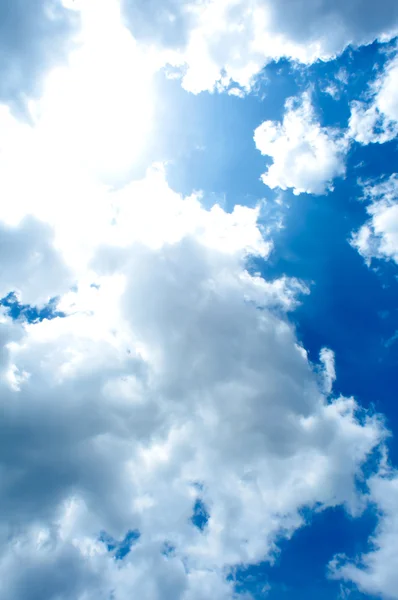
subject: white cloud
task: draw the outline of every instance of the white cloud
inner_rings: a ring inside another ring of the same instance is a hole
[[[342,89],[348,85],[349,75],[346,69],[342,67],[335,75],[333,80],[329,81],[326,85],[323,90],[324,93],[329,94],[332,98],[336,100],[340,98]]]
[[[337,73],[336,72],[335,79],[338,81],[343,85],[347,85],[350,77],[348,71],[343,67],[341,67]]]
[[[324,93],[325,93],[329,95],[334,99],[338,99],[340,95],[340,91],[338,86],[333,82],[327,84],[325,88],[323,89]]]
[[[196,93],[205,90],[228,85],[232,79],[244,88],[250,87],[253,78],[267,62],[284,57],[306,63],[311,63],[320,58],[324,60],[333,58],[340,53],[350,44],[357,46],[370,43],[376,39],[389,40],[398,33],[398,8],[395,0],[383,0],[377,3],[372,0],[354,0],[350,3],[340,0],[331,3],[327,0],[303,0],[299,1],[285,0],[276,3],[269,0],[255,0],[249,3],[243,0],[189,0],[180,2],[175,0],[121,0],[126,20],[137,39],[163,50],[165,59],[183,67],[183,87]]]
[[[308,92],[299,100],[290,98],[286,103],[286,110],[282,122],[265,121],[255,130],[254,139],[256,146],[263,155],[271,157],[273,162],[262,177],[263,182],[272,189],[279,187],[284,190],[292,187],[294,194],[306,193],[323,194],[333,189],[332,183],[334,178],[345,176],[345,158],[348,148],[347,140],[340,132],[331,128],[323,127],[318,123]]]
[[[225,568],[273,557],[278,536],[289,536],[304,523],[300,511],[303,506],[324,508],[341,504],[355,515],[363,503],[354,483],[367,456],[384,439],[384,429],[376,417],[356,418],[356,403],[347,397],[328,400],[283,311],[294,306],[295,291],[302,291],[296,281],[267,282],[245,271],[247,251],[266,256],[269,249],[256,226],[257,210],[237,207],[231,215],[218,208],[206,212],[195,198],[183,198],[168,188],[160,169],[119,192],[106,192],[114,213],[99,245],[93,245],[90,269],[98,285],[94,288],[82,282],[60,300],[67,317],[28,325],[16,324],[3,317],[1,364],[1,439],[2,475],[0,530],[0,592],[11,600],[35,600],[42,597],[44,587],[64,600],[108,598],[112,590],[116,600],[132,597],[202,599],[232,600],[232,583],[225,580]],[[115,561],[98,538],[101,529],[121,540],[128,529],[138,529],[142,536],[124,561]],[[211,516],[203,533],[189,522],[196,496],[201,495]],[[168,558],[161,553],[165,541],[176,548]],[[323,354],[331,387],[330,355]]]
[[[82,23],[82,40],[78,49],[70,55],[68,67],[53,70],[45,81],[44,94],[37,106],[31,104],[30,109],[34,120],[40,125],[40,134],[47,144],[57,148],[61,158],[72,154],[74,160],[111,185],[121,182],[144,148],[151,129],[153,106],[152,79],[157,67],[151,54],[142,50],[121,23],[117,3],[107,0],[85,1],[80,12]]]
[[[61,60],[65,60],[75,40],[79,24],[78,14],[70,8],[66,8],[60,0],[31,0],[27,3],[22,0],[14,0],[10,2],[2,2],[0,6],[0,101],[9,103],[19,110],[25,110],[26,96],[39,93],[43,76],[48,69]]]
[[[371,501],[376,504],[379,515],[379,521],[375,533],[369,540],[369,551],[349,561],[346,556],[339,556],[330,564],[332,577],[338,578],[355,583],[362,592],[390,599],[398,599],[398,579],[396,549],[398,541],[398,478],[395,472],[377,476],[372,478],[369,483]]]
[[[327,348],[322,348],[320,354],[320,360],[323,366],[324,384],[326,393],[331,393],[333,388],[333,384],[336,379],[335,364],[335,356],[333,351]]]
[[[254,0],[248,4],[242,0],[182,0],[120,0],[126,23],[144,51],[156,54],[157,66],[174,65],[181,71],[183,88],[196,93],[205,90],[226,89],[233,80],[243,89],[249,89],[254,78],[268,62],[285,57],[308,64],[320,59],[329,60],[339,54],[350,44],[356,46],[369,43],[376,39],[387,40],[398,34],[398,11],[395,0],[383,0],[377,4],[372,0],[356,0],[348,6],[341,0],[331,6],[329,1],[303,0],[299,2],[285,0],[276,4],[268,0]],[[44,74],[61,60],[66,58],[72,48],[81,42],[80,20],[88,4],[94,6],[93,0],[32,0],[27,8],[22,0],[15,1],[0,10],[1,36],[1,53],[4,58],[0,63],[0,99],[20,107],[26,104],[26,97],[39,92]],[[119,0],[98,0],[98,15],[106,4],[109,10],[117,10]],[[100,52],[112,54],[115,40],[107,42],[105,34]]]
[[[82,25],[80,45],[70,54],[68,66],[59,66],[51,71],[44,80],[42,97],[28,102],[31,124],[19,122],[7,105],[0,105],[0,193],[3,200],[0,209],[0,225],[2,232],[1,253],[10,257],[2,267],[2,282],[0,297],[13,290],[20,292],[24,302],[41,303],[56,295],[66,292],[74,281],[88,275],[89,262],[96,247],[110,236],[113,208],[108,195],[107,184],[115,185],[123,181],[145,146],[151,127],[153,95],[152,79],[156,69],[150,53],[143,54],[128,32],[121,24],[117,4],[102,0],[82,4],[79,14]]]
[[[0,223],[0,298],[5,297],[9,292],[14,292],[27,303],[40,304],[48,302],[51,298],[65,291],[65,286],[70,286],[73,282],[70,274],[61,257],[52,244],[52,232],[51,228],[32,218],[25,218],[18,227],[8,227]]]
[[[364,199],[368,201],[367,212],[370,218],[352,237],[352,244],[365,259],[369,262],[373,258],[392,260],[398,263],[398,176],[394,173],[390,178],[377,184],[368,183],[364,185]]]
[[[125,170],[144,144],[150,112],[152,56],[142,53],[118,24],[112,3],[88,4],[81,14],[87,43],[72,56],[69,70],[55,71],[46,82],[44,98],[32,104],[33,126],[21,124],[1,106],[0,207],[1,254],[11,257],[0,271],[1,293],[17,290],[24,302],[38,303],[60,293],[59,307],[67,316],[35,323],[13,322],[2,309],[0,337],[0,473],[0,596],[12,600],[99,600],[141,598],[152,600],[233,600],[233,583],[224,577],[232,566],[273,559],[280,536],[288,538],[304,523],[301,508],[344,506],[353,516],[362,510],[365,500],[355,485],[367,457],[382,444],[386,434],[381,420],[360,410],[354,399],[331,396],[334,372],[332,351],[323,350],[320,365],[311,365],[287,315],[307,288],[293,278],[267,281],[245,269],[250,254],[266,260],[273,246],[258,223],[259,208],[236,207],[230,214],[218,206],[204,210],[199,193],[185,198],[169,188],[163,168],[155,165],[143,178],[117,190],[104,184],[103,168],[112,180],[119,165],[118,142],[123,156],[132,135],[137,141],[121,170]],[[322,177],[293,174],[292,187],[324,190],[341,170],[336,166],[344,149],[340,137],[316,124],[308,98],[290,116],[301,132],[296,146],[318,160],[327,155]],[[99,537],[102,530],[121,541],[129,529],[142,534],[126,558],[117,561]],[[202,532],[190,520],[197,497],[205,503],[210,519]],[[97,97],[78,101],[79,90],[85,89],[84,72],[93,74]],[[100,41],[103,29],[109,32],[110,63],[103,66]],[[136,90],[125,87],[122,78],[130,66],[136,75]],[[97,69],[101,66],[116,88],[108,93]],[[125,94],[129,103],[118,105],[122,115],[114,115],[119,93]],[[126,110],[136,100],[135,112]]]
[[[398,133],[398,56],[395,56],[387,62],[383,71],[372,84],[370,90],[370,101],[366,102],[356,101],[351,105],[351,114],[349,122],[349,135],[358,142],[363,144],[376,143],[384,143],[393,139]]]

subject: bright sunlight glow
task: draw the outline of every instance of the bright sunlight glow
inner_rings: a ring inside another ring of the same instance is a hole
[[[114,0],[87,0],[75,3],[82,17],[82,30],[77,49],[70,56],[68,66],[56,69],[48,76],[43,97],[38,105],[32,105],[32,112],[46,142],[66,162],[75,161],[106,183],[113,184],[129,170],[142,150],[150,133],[153,103],[152,90],[152,79],[154,71],[150,56],[143,54],[130,34],[122,25],[118,5]]]

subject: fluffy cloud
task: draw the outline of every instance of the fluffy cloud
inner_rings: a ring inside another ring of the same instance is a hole
[[[383,71],[372,84],[369,93],[370,99],[366,102],[355,101],[351,107],[351,114],[349,124],[349,135],[362,144],[377,143],[384,143],[393,139],[398,133],[398,56],[395,56],[387,62]]]
[[[392,260],[398,263],[398,176],[394,173],[390,178],[377,184],[371,184],[369,183],[364,186],[364,199],[368,201],[367,212],[370,218],[352,237],[352,244],[365,259],[369,262],[373,258]]]
[[[150,129],[152,110],[152,78],[156,70],[150,58],[142,53],[127,30],[122,26],[116,4],[104,0],[84,3],[80,11],[83,38],[78,48],[71,52],[68,66],[57,66],[43,81],[43,96],[29,102],[30,124],[18,120],[7,105],[0,105],[0,194],[4,200],[0,206],[1,255],[8,258],[1,266],[0,298],[10,291],[16,291],[24,303],[41,304],[53,296],[65,293],[73,283],[89,274],[89,262],[96,246],[112,235],[113,208],[104,184],[119,185],[143,148]]]
[[[342,90],[348,83],[349,78],[349,74],[346,69],[342,67],[335,75],[333,79],[327,83],[323,90],[323,92],[329,95],[334,99],[339,99],[341,95]]]
[[[1,2],[0,10],[0,100],[8,102],[19,108],[23,107],[26,96],[37,92],[42,79],[42,75],[47,69],[66,57],[78,28],[78,18],[76,12],[64,6],[60,0],[31,0],[28,4],[22,0],[14,0],[10,2]]]
[[[376,504],[379,512],[379,522],[375,533],[369,540],[370,550],[351,561],[344,556],[337,556],[330,566],[332,576],[346,581],[353,582],[365,593],[384,597],[390,599],[398,599],[398,580],[396,550],[398,539],[398,515],[397,511],[398,495],[398,478],[396,472],[390,472],[372,478],[369,484],[371,500]]]
[[[61,297],[59,306],[67,316],[33,324],[15,323],[3,315],[1,366],[1,463],[2,475],[0,531],[0,591],[9,600],[35,600],[49,594],[65,599],[113,598],[123,600],[132,596],[200,600],[210,596],[221,600],[233,598],[233,586],[224,576],[234,565],[272,559],[279,536],[290,537],[303,523],[301,508],[318,506],[318,510],[342,504],[355,515],[364,504],[355,482],[365,459],[384,440],[384,427],[376,417],[357,418],[357,404],[350,398],[327,399],[334,375],[332,353],[323,350],[324,368],[315,373],[284,312],[293,307],[300,284],[286,279],[270,283],[246,271],[245,262],[248,252],[267,256],[269,248],[256,224],[257,210],[240,207],[230,214],[217,207],[204,211],[197,197],[183,198],[168,188],[162,170],[153,170],[145,178],[118,192],[106,192],[113,211],[99,243],[93,243],[88,267],[96,287],[80,279],[77,288]],[[139,530],[140,536],[124,560],[116,560],[99,537],[102,530],[120,541],[128,530]],[[202,499],[210,516],[202,532],[190,520],[196,499]],[[60,255],[70,249],[58,243]],[[102,222],[92,218],[92,230]],[[58,224],[53,222],[55,241]]]
[[[186,198],[169,188],[162,166],[150,168],[145,177],[122,188],[106,185],[126,172],[145,141],[150,112],[151,78],[157,67],[120,25],[114,3],[103,1],[81,8],[86,42],[71,56],[69,70],[58,70],[46,81],[43,99],[30,105],[33,127],[20,123],[1,106],[0,203],[1,258],[10,257],[0,271],[1,293],[18,292],[23,302],[42,303],[56,294],[63,317],[32,323],[12,320],[2,308],[0,316],[0,472],[0,596],[12,600],[126,600],[135,597],[151,600],[232,600],[236,595],[227,573],[237,565],[273,559],[279,538],[288,538],[305,523],[302,508],[324,510],[341,504],[352,516],[360,513],[367,500],[356,486],[367,458],[382,446],[386,433],[381,419],[361,410],[353,398],[333,397],[332,388],[335,377],[333,352],[323,349],[319,366],[311,364],[288,316],[307,289],[300,282],[286,277],[270,282],[247,270],[248,256],[266,260],[273,246],[259,222],[260,209],[236,206],[229,214],[217,206],[204,210],[199,193]],[[328,155],[322,178],[292,176],[292,188],[325,189],[340,171],[337,165],[345,147],[338,135],[316,124],[308,98],[298,107],[289,108],[301,132],[294,143],[316,161]],[[129,553],[122,558],[116,549],[130,530],[138,533]],[[205,507],[208,520],[201,530],[191,520],[197,501]],[[79,97],[87,91],[86,75],[92,76],[94,96]],[[129,68],[136,75],[134,88],[122,80]],[[109,62],[102,49],[103,32],[108,31]],[[107,90],[105,74],[114,85]]]
[[[32,304],[42,304],[47,302],[53,297],[63,292],[72,285],[73,281],[59,253],[54,247],[52,238],[53,234],[51,228],[31,217],[27,217],[17,227],[9,227],[0,223],[0,299],[12,292],[16,293],[19,298],[23,298],[24,302]]]
[[[217,85],[226,86],[232,80],[244,87],[249,87],[253,78],[267,62],[284,57],[306,63],[310,63],[320,58],[324,60],[333,58],[351,43],[355,46],[369,43],[376,39],[390,39],[398,33],[398,8],[395,0],[383,0],[377,4],[372,0],[354,0],[348,4],[342,0],[335,2],[311,0],[285,0],[276,3],[269,0],[255,0],[249,3],[242,0],[188,0],[181,2],[174,0],[161,1],[121,0],[126,21],[136,38],[164,50],[167,61],[183,66],[183,86],[194,93],[213,88]]]
[[[306,193],[323,194],[332,189],[333,178],[345,176],[345,158],[348,147],[347,140],[340,132],[330,128],[322,127],[317,120],[309,94],[305,93],[300,100],[290,98],[286,104],[286,110],[282,122],[265,121],[255,130],[254,139],[256,146],[263,155],[271,157],[273,162],[262,177],[263,182],[272,189],[279,187],[284,190],[292,187],[294,194]]]
[[[325,389],[327,393],[331,393],[333,388],[333,384],[336,379],[335,364],[335,357],[333,351],[327,348],[323,348],[320,353],[320,360],[323,366]]]

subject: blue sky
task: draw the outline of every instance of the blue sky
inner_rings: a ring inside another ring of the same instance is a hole
[[[0,63],[0,298],[1,341],[0,364],[1,441],[0,596],[12,600],[206,600],[286,600],[398,599],[398,474],[398,413],[396,408],[398,349],[398,181],[396,165],[398,130],[398,6],[393,0],[357,0],[353,4],[283,0],[276,7],[268,0],[151,1],[129,0],[36,0],[28,10],[22,2],[0,3],[1,51],[8,59]]]

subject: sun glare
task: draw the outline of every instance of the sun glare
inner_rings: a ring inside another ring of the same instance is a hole
[[[67,67],[58,68],[48,76],[43,97],[34,109],[37,124],[47,145],[53,149],[57,156],[68,162],[72,161],[89,170],[102,181],[113,184],[126,174],[142,151],[150,133],[153,107],[152,84],[154,70],[149,56],[145,56],[121,21],[118,6],[113,0],[80,1],[82,29],[77,50],[72,53]]]

